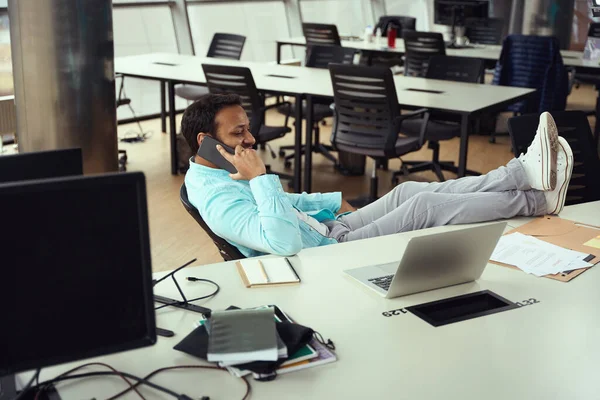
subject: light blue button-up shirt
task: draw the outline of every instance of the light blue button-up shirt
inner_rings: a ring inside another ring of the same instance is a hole
[[[336,243],[335,239],[324,236],[298,217],[294,208],[305,213],[319,221],[335,219],[335,214],[341,206],[341,192],[308,194],[291,194],[284,192],[278,177],[270,174],[257,177],[249,181],[236,181],[230,178],[227,171],[203,166],[194,162],[192,157],[185,181],[189,200],[198,210],[204,220],[213,232],[238,248],[247,258],[270,253],[285,256],[297,254],[301,249]]]

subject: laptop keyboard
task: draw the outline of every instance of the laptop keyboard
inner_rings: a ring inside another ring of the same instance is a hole
[[[375,278],[368,279],[368,281],[374,284],[387,291],[389,288],[393,279],[394,275],[386,275],[388,276],[383,276]]]

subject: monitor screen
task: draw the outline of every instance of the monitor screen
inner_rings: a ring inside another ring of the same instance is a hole
[[[435,0],[434,5],[434,23],[442,25],[453,25],[453,19],[456,26],[463,26],[466,18],[489,18],[489,0]]]
[[[145,183],[143,173],[126,173],[32,181],[0,185],[0,207],[11,211],[2,215],[0,238],[2,249],[0,269],[0,327],[0,376],[26,370],[125,350],[152,344],[156,341],[152,289]]]
[[[77,148],[65,149],[7,155],[0,157],[0,183],[27,180],[52,178],[79,175],[83,175],[82,154],[81,149]]]

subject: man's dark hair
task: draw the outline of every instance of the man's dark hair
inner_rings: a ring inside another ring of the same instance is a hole
[[[240,96],[236,94],[206,94],[200,98],[187,108],[183,115],[181,125],[181,131],[194,154],[198,151],[197,135],[201,132],[207,133],[216,138],[217,126],[215,119],[218,112],[222,109],[230,106],[237,105],[241,106],[242,102]]]

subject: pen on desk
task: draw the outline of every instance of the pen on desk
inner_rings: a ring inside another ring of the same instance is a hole
[[[267,274],[263,264],[259,259],[258,262],[261,272],[267,283],[270,283],[270,280]]]
[[[299,276],[287,257],[284,257],[285,260],[288,264],[296,276],[299,282],[301,282],[301,280]]]

